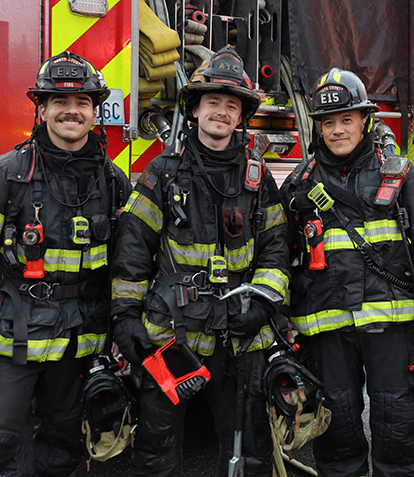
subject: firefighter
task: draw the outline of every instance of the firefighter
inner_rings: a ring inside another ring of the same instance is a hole
[[[90,355],[101,352],[104,344],[109,314],[109,299],[108,262],[115,215],[133,189],[124,173],[106,156],[106,141],[102,124],[102,137],[90,130],[97,117],[97,109],[110,94],[100,73],[85,59],[70,52],[64,52],[45,61],[39,70],[35,87],[29,89],[28,96],[36,105],[35,123],[30,138],[0,158],[0,209],[2,245],[0,257],[1,278],[0,331],[0,476],[67,476],[75,470],[84,457],[81,433],[82,405],[81,401],[83,365]],[[37,430],[33,439],[33,423]]]
[[[122,217],[112,270],[112,311],[115,322],[114,335],[122,353],[132,364],[132,374],[139,378],[138,366],[148,352],[148,337],[153,351],[173,339],[182,345],[167,348],[162,355],[169,370],[176,377],[197,375],[181,349],[187,344],[212,375],[203,391],[214,415],[220,450],[217,476],[226,476],[233,453],[237,378],[241,376],[244,386],[243,456],[246,476],[272,476],[272,442],[261,381],[265,365],[264,351],[276,339],[269,320],[285,294],[288,283],[288,248],[286,243],[287,223],[275,182],[260,156],[246,147],[250,139],[244,128],[261,103],[244,72],[241,57],[230,47],[224,47],[201,65],[177,96],[179,109],[194,127],[185,127],[186,137],[179,147],[169,148],[147,166],[130,197]],[[131,461],[133,476],[181,476],[184,417],[188,399],[181,397],[178,405],[161,390],[162,378],[154,378],[145,370],[142,379],[139,423]],[[232,295],[228,293],[246,282],[261,292],[252,296],[249,309],[242,313],[241,297],[247,298],[248,293]],[[241,374],[236,356],[245,356],[245,373]],[[189,395],[196,391],[192,386],[196,379],[185,382]]]
[[[370,427],[372,447],[372,467],[374,476],[414,476],[414,292],[411,242],[414,236],[414,174],[409,161],[382,147],[375,139],[372,124],[372,113],[380,109],[368,99],[363,82],[352,72],[334,68],[319,78],[313,92],[313,110],[310,115],[314,120],[313,157],[299,166],[285,181],[281,189],[283,204],[288,212],[292,249],[291,320],[305,340],[309,358],[308,367],[324,384],[325,405],[332,411],[332,421],[328,430],[313,442],[318,475],[333,477],[368,477],[368,445],[361,418],[364,407],[363,390],[365,384],[370,403]]]

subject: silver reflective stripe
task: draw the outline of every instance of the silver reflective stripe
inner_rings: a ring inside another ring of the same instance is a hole
[[[414,317],[414,300],[400,300],[402,301],[382,302],[374,302],[364,303],[361,310],[357,311],[331,310],[326,310],[305,316],[293,316],[291,319],[297,329],[302,333],[308,335],[313,335],[322,332],[330,331],[353,325],[357,327],[377,323],[397,323],[401,322],[412,321]]]

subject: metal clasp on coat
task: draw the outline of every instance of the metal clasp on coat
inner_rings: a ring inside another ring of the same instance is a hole
[[[39,282],[37,283],[32,285],[28,288],[28,292],[31,297],[37,300],[43,301],[52,298],[53,293],[55,285],[59,285],[57,283],[51,284],[49,284],[45,282]],[[40,285],[42,287],[40,288],[41,294],[35,294],[37,289]]]

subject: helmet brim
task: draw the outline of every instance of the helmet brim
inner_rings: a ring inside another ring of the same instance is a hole
[[[37,88],[29,87],[26,94],[30,100],[36,104],[44,95],[49,94],[60,94],[58,93],[67,94],[72,94],[81,93],[86,94],[92,96],[99,96],[99,102],[103,102],[107,100],[111,93],[111,90],[107,88],[91,90],[71,89],[67,88],[57,89],[46,89],[38,90]]]
[[[203,94],[214,93],[227,94],[239,97],[242,102],[248,106],[243,108],[243,116],[247,121],[256,113],[261,103],[261,99],[258,94],[243,87],[232,85],[228,85],[209,83],[201,83],[190,83],[182,87],[177,96],[177,105],[180,112],[183,116],[187,115],[186,119],[194,121],[191,111],[185,111],[185,104],[188,98],[192,95],[198,95],[200,98]],[[244,110],[248,108],[248,112]]]

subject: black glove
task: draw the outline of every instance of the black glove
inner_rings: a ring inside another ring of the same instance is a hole
[[[275,311],[272,305],[264,298],[253,297],[251,300],[250,307],[247,313],[241,313],[234,316],[233,317],[229,316],[228,326],[229,334],[232,337],[241,339],[253,337],[257,335],[262,327],[268,323],[268,319]]]
[[[128,312],[114,318],[115,322],[114,329],[114,338],[119,347],[122,354],[130,363],[137,365],[141,364],[145,350],[148,350],[152,347],[145,327],[141,320],[141,313],[134,313]]]

